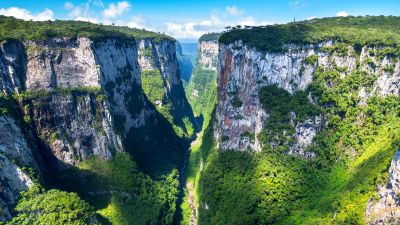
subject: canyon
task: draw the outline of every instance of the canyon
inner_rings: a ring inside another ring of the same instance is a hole
[[[24,212],[36,218],[46,213],[18,209],[29,191],[36,187],[73,193],[91,206],[92,212],[84,224],[313,224],[387,224],[399,222],[399,205],[400,81],[400,37],[396,31],[400,23],[397,17],[345,17],[320,19],[259,27],[233,27],[224,32],[203,35],[199,40],[197,57],[192,69],[177,40],[165,35],[139,30],[110,26],[81,24],[86,29],[95,29],[95,34],[56,35],[44,38],[7,38],[0,43],[0,213],[0,221],[11,225]],[[5,20],[62,30],[62,22],[51,24],[22,21],[0,17]],[[188,72],[182,77],[181,65],[193,70],[188,80]],[[188,82],[184,90],[182,78]]]

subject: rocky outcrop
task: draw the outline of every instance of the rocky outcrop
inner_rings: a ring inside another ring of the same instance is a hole
[[[290,155],[296,155],[301,156],[304,158],[311,158],[315,157],[315,153],[313,152],[306,152],[305,150],[313,144],[313,139],[317,133],[321,131],[323,127],[324,123],[322,116],[315,116],[314,118],[310,118],[303,122],[299,122],[296,124],[291,123],[293,124],[291,125],[295,127],[295,132],[294,137],[296,141],[293,145],[289,147],[289,151],[287,153]]]
[[[364,47],[358,56],[352,46],[348,46],[348,54],[336,55],[326,50],[335,45],[332,41],[323,42],[317,45],[307,45],[303,46],[293,45],[288,45],[286,51],[280,52],[263,52],[247,46],[240,41],[232,43],[219,45],[218,92],[218,104],[216,112],[215,134],[219,142],[219,148],[226,150],[247,150],[260,151],[261,147],[257,135],[262,129],[264,123],[268,117],[267,113],[262,109],[258,96],[259,89],[265,86],[276,85],[292,94],[299,90],[305,90],[312,81],[313,75],[317,67],[329,69],[336,67],[344,68],[341,74],[342,78],[356,69],[360,69],[378,76],[370,92],[361,91],[359,95],[361,104],[373,93],[380,95],[399,94],[400,71],[399,62],[385,57],[380,61],[373,53],[376,49]],[[296,141],[290,149],[289,153],[304,155],[304,151],[312,142],[312,138],[322,125],[315,119],[310,118],[302,124],[292,124],[296,130]],[[250,142],[244,133],[255,133],[255,140]],[[310,56],[316,56],[316,62],[310,62]],[[389,65],[393,70],[389,72],[386,69]]]
[[[217,70],[218,60],[218,52],[219,52],[217,39],[214,41],[203,41],[199,43],[199,48],[198,53],[199,51],[198,58],[198,63],[201,64],[202,68],[204,69],[216,71]]]
[[[194,125],[196,124],[194,118],[192,110],[185,96],[178,62],[177,58],[175,42],[168,40],[158,42],[154,42],[148,39],[138,41],[138,57],[139,67],[141,71],[156,71],[156,74],[160,74],[164,93],[160,99],[153,99],[152,102],[161,113],[168,111],[172,115],[174,123],[187,133],[183,120],[184,118],[188,119]],[[163,106],[170,107],[169,110],[162,109]],[[156,89],[160,88],[158,85]]]
[[[105,101],[100,94],[72,93],[64,96],[53,94],[41,99],[33,100],[27,105],[31,107],[30,112],[37,130],[43,140],[46,140],[54,155],[62,162],[66,164],[72,165],[92,155],[96,155],[106,159],[110,158],[113,152],[120,151],[123,149],[120,136],[116,132],[113,127],[113,121],[110,110]]]
[[[26,68],[26,63],[27,59],[24,46],[22,42],[13,40],[11,40],[0,44],[0,91],[9,94],[16,92],[18,93],[25,88]]]
[[[11,218],[12,206],[17,203],[19,194],[22,191],[26,190],[33,185],[33,182],[28,171],[39,173],[38,166],[33,156],[31,147],[26,137],[16,121],[11,117],[2,115],[4,116],[0,116],[0,210],[0,222]]]
[[[56,88],[68,88],[82,86],[100,86],[100,75],[99,66],[96,62],[92,46],[92,41],[87,38],[80,38],[76,39],[70,38],[56,38],[45,41],[30,41],[26,43],[27,64],[26,85],[26,90],[38,90]]]
[[[275,84],[291,93],[297,90],[304,90],[312,79],[312,74],[316,68],[315,66],[302,63],[306,57],[315,53],[314,48],[311,46],[300,51],[296,51],[296,46],[292,46],[288,51],[281,53],[263,53],[243,45],[240,41],[229,45],[221,44],[219,48],[220,53],[219,58],[218,96],[219,100],[216,115],[216,137],[220,139],[224,136],[225,140],[219,144],[221,149],[244,150],[250,148],[256,151],[260,151],[261,147],[256,135],[262,130],[263,124],[268,116],[262,108],[258,98],[258,93],[261,87]],[[255,133],[255,141],[252,143],[245,140],[242,134],[246,132]],[[240,107],[231,104],[235,98],[240,100],[242,103]]]
[[[394,224],[400,224],[400,160],[400,151],[397,151],[391,163],[389,171],[389,179],[386,184],[378,186],[377,192],[377,197],[372,197],[369,201],[367,205],[366,214],[366,223],[375,225]]]

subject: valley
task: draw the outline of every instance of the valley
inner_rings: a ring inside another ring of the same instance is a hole
[[[165,34],[127,27],[61,20],[37,22],[0,16],[0,138],[0,224],[166,224],[196,225],[307,224],[400,224],[399,171],[400,115],[400,17],[390,16],[332,17],[273,25],[227,27],[224,32],[201,35],[197,44],[184,44]]]

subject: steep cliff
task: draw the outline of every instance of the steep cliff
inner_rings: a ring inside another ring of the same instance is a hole
[[[2,115],[0,118],[0,136],[1,134],[0,143],[0,181],[1,185],[0,200],[0,206],[2,210],[0,210],[0,221],[10,219],[12,215],[13,207],[17,202],[19,193],[26,190],[33,185],[32,177],[31,176],[34,171],[38,172],[38,166],[34,157],[32,149],[25,135],[15,120],[15,119],[7,115]],[[28,168],[32,168],[29,171]]]
[[[399,180],[398,178],[400,174],[399,167],[399,161],[400,153],[396,152],[389,169],[389,178],[386,184],[379,184],[377,192],[378,192],[378,196],[375,196],[368,201],[366,212],[366,221],[370,224],[384,224],[399,223],[400,215],[399,192],[400,194],[399,185]]]
[[[233,223],[252,224],[302,224],[317,223],[324,224],[365,223],[365,213],[368,199],[373,196],[368,205],[368,215],[375,215],[369,222],[398,220],[396,213],[387,213],[380,218],[374,210],[388,210],[395,212],[397,206],[388,202],[388,195],[395,196],[396,188],[390,188],[391,181],[386,180],[388,166],[399,145],[399,94],[400,70],[399,53],[400,38],[394,31],[400,27],[400,20],[396,17],[345,18],[330,18],[280,25],[240,29],[236,28],[223,34],[219,39],[218,96],[214,125],[215,146],[209,145],[211,154],[204,166],[200,183],[200,199],[199,214],[200,224],[229,224]],[[379,198],[375,193],[377,186],[388,182],[387,189],[379,188]],[[395,177],[395,169],[390,169],[391,177]]]
[[[219,36],[219,34],[212,33],[204,35],[199,39],[198,48],[198,55],[195,68],[194,69],[190,81],[186,90],[186,94],[196,115],[198,116],[203,113],[209,115],[213,109],[213,105],[215,104],[215,96],[217,71],[218,59],[218,44],[217,40]]]
[[[0,135],[5,137],[4,149],[1,158],[3,165],[1,179],[2,189],[0,203],[7,206],[0,219],[9,219],[20,191],[28,189],[34,183],[43,183],[39,180],[32,182],[33,177],[22,168],[27,166],[39,176],[43,174],[44,184],[76,192],[89,201],[94,202],[102,195],[110,196],[109,207],[115,207],[117,200],[127,192],[140,196],[143,190],[134,186],[132,182],[146,182],[150,191],[155,196],[142,196],[142,200],[156,201],[160,202],[152,206],[157,212],[142,215],[142,224],[158,221],[167,224],[171,223],[175,207],[172,203],[177,196],[177,177],[176,170],[180,165],[187,147],[187,141],[181,138],[193,128],[194,119],[190,106],[185,97],[175,51],[175,40],[165,36],[133,29],[94,25],[89,23],[56,21],[52,23],[21,21],[1,16],[1,23],[14,23],[15,28],[23,27],[26,37],[11,40],[12,30],[2,34],[7,37],[0,44],[0,79],[2,95],[2,103],[13,102],[1,105],[5,112],[11,108],[16,111],[11,115],[19,115],[22,122],[18,123],[8,116],[2,116]],[[114,210],[105,214],[108,219],[127,222],[132,215]],[[114,178],[107,173],[113,171],[127,175],[120,187],[109,186]],[[112,161],[116,155],[126,161],[125,166],[115,167]],[[97,182],[98,186],[88,186],[89,181],[100,176],[107,176],[102,180]],[[170,190],[167,197],[161,197],[166,193],[159,191],[159,187]],[[41,34],[40,29],[48,30],[42,37],[28,36]],[[40,160],[32,158],[33,154],[44,157]],[[113,213],[120,213],[119,219],[112,218]],[[125,204],[130,205],[140,204],[140,200]],[[64,29],[66,24],[73,28],[67,31]],[[161,95],[152,95],[155,88]],[[111,170],[99,170],[100,165]],[[160,81],[157,88],[152,80]],[[97,165],[89,163],[93,160],[99,161]],[[22,132],[20,126],[28,131]],[[104,207],[103,203],[95,207]],[[37,27],[38,33],[32,32]],[[153,181],[148,175],[157,179]]]
[[[172,124],[174,125],[175,132],[180,136],[184,136],[191,137],[197,128],[191,108],[185,97],[180,72],[179,65],[177,59],[175,43],[170,41],[162,41],[156,44],[147,39],[139,43],[139,64],[142,72],[141,75],[143,89],[147,97],[161,114]]]

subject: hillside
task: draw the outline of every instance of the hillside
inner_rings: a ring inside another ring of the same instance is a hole
[[[207,157],[201,168],[198,193],[199,203],[199,224],[378,224],[397,223],[399,210],[397,180],[399,138],[400,88],[399,33],[400,21],[399,17],[347,17],[318,19],[308,21],[262,27],[233,28],[219,38],[219,50],[218,99],[215,116],[211,128],[213,133],[202,140],[209,148],[202,151]]]

